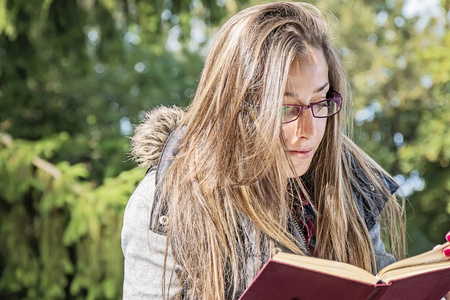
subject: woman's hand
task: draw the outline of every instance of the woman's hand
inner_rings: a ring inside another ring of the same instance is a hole
[[[450,261],[450,246],[448,246],[442,249],[443,256],[444,255],[448,261],[449,259]],[[450,230],[446,235],[445,237],[448,242],[450,242]],[[436,247],[440,246],[441,245],[437,245]]]
[[[447,258],[450,258],[450,247],[448,247],[443,250],[444,254]],[[446,239],[449,243],[450,241],[450,230],[446,235]]]
[[[442,250],[442,251],[447,260],[450,260],[450,246],[447,247]],[[450,230],[446,235],[446,239],[449,243],[450,241]],[[447,300],[450,300],[450,291],[444,298]]]

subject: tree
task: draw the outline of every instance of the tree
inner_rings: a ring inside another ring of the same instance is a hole
[[[201,50],[206,46],[210,36],[209,27],[213,28],[233,7],[233,0],[221,7],[214,1],[144,1],[140,0],[56,1],[1,0],[0,5],[0,57],[2,62],[0,72],[0,232],[0,298],[17,299],[73,299],[105,299],[120,298],[121,291],[123,259],[120,248],[120,231],[123,211],[128,198],[146,171],[136,169],[128,157],[128,137],[132,132],[132,123],[138,123],[140,112],[156,105],[172,103],[184,106],[193,92],[203,61]]]
[[[448,168],[450,139],[449,124],[449,102],[445,95],[449,93],[449,63],[450,53],[446,50],[449,44],[449,21],[445,17],[449,10],[448,1],[445,7],[438,7],[439,14],[435,17],[431,17],[428,24],[423,25],[427,15],[406,18],[403,13],[405,3],[398,1],[379,1],[371,2],[342,1],[329,3],[331,11],[335,12],[340,22],[340,30],[343,42],[341,52],[353,86],[356,112],[355,140],[365,150],[402,184],[400,192],[406,196],[407,227],[409,236],[409,254],[417,254],[430,249],[436,244],[442,242],[444,236],[450,227],[450,172]]]

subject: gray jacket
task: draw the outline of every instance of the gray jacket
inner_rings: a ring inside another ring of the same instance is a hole
[[[184,133],[183,128],[175,130],[183,113],[180,109],[162,107],[149,113],[144,123],[137,128],[132,142],[133,146],[133,152],[138,162],[149,170],[131,197],[125,209],[122,232],[122,247],[125,258],[125,268],[123,294],[123,299],[161,299],[163,290],[162,281],[164,260],[167,239],[166,234],[166,228],[169,221],[165,213],[168,203],[159,197],[156,189],[156,185],[170,164],[177,151],[177,146]],[[355,197],[359,201],[374,248],[378,270],[395,261],[394,257],[386,252],[380,237],[380,227],[375,218],[385,203],[378,201],[376,195],[370,194],[371,188],[370,184],[367,188],[367,196],[355,192]],[[275,253],[266,253],[262,258],[253,255],[255,244],[252,240],[252,225],[243,223],[243,228],[247,229],[244,240],[248,265],[246,272],[246,285],[250,284],[257,273],[253,266],[263,263]],[[175,263],[171,254],[173,249],[169,249],[166,264],[166,277],[164,290],[167,291],[172,271],[174,271],[170,288],[170,295],[176,294],[182,287],[176,275],[180,267]],[[291,233],[296,237],[301,248],[306,249],[304,238],[296,226],[290,226]],[[385,178],[386,183],[393,193],[396,189],[396,185],[387,178]],[[376,202],[369,210],[367,203],[371,199]],[[285,251],[287,250],[276,247],[274,251]]]

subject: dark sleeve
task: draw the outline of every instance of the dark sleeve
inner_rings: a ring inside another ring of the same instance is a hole
[[[385,267],[390,264],[396,261],[395,257],[391,254],[387,253],[384,245],[381,239],[380,230],[380,226],[376,221],[369,231],[369,235],[371,239],[374,251],[376,263],[376,270],[374,270],[374,273],[378,272]]]
[[[367,178],[360,167],[351,156],[350,161],[353,175],[352,188],[353,194],[359,206],[365,221],[368,230],[371,230],[374,225],[375,225],[377,216],[381,213],[388,199],[383,195],[376,191],[375,187]],[[381,180],[391,194],[392,195],[399,189],[398,185],[389,177],[374,171],[375,177]],[[359,186],[359,189],[356,187]]]

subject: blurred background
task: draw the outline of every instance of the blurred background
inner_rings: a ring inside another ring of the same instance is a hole
[[[161,104],[186,106],[194,92],[209,44],[219,26],[238,10],[263,2],[254,0],[0,0],[0,299],[121,299],[123,264],[120,239],[123,211],[129,197],[146,172],[129,159],[129,139],[143,112]],[[326,11],[336,23],[337,43],[352,83],[354,104],[354,140],[401,183],[400,193],[407,198],[408,256],[420,253],[443,241],[445,233],[450,229],[450,107],[450,1],[390,0],[340,0],[320,1],[310,1]]]

